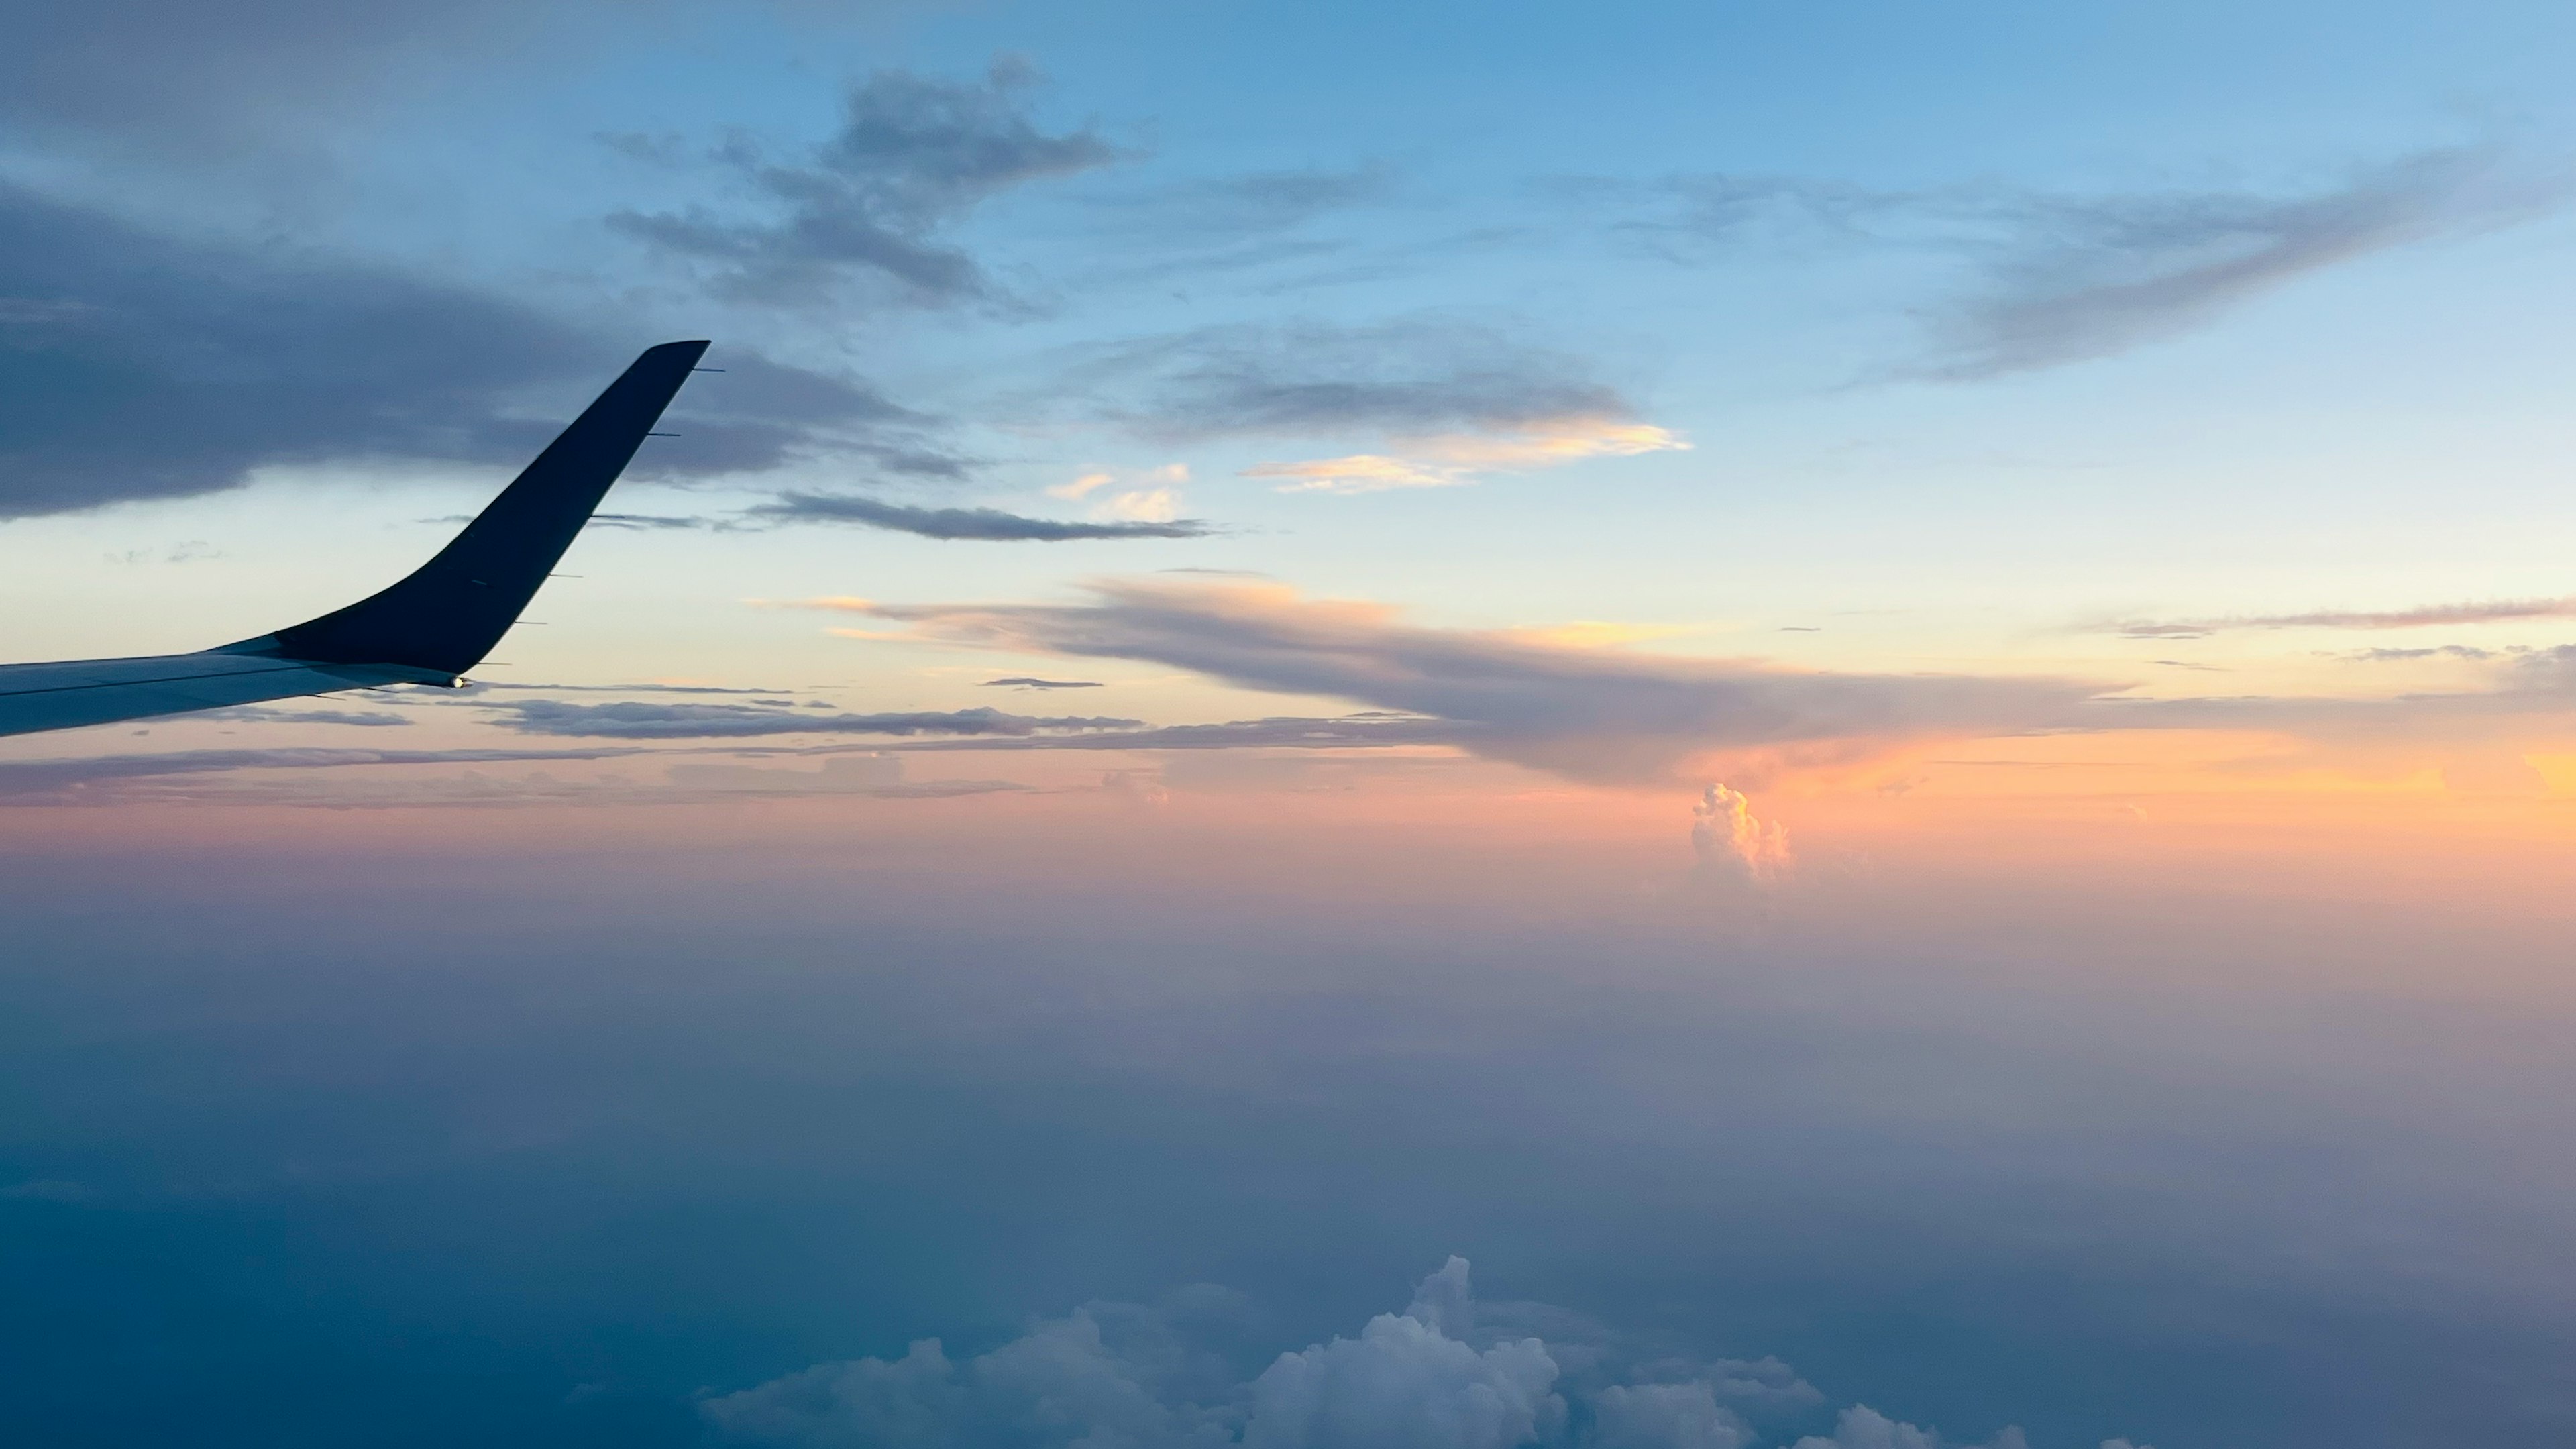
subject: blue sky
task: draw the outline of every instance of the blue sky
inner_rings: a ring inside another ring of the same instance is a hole
[[[430,552],[642,346],[707,336],[710,366],[473,691],[378,693],[0,742],[0,1437],[49,1444],[1357,1445],[1407,1449],[2163,1449],[2554,1442],[2576,1424],[2568,1275],[2563,872],[2576,857],[2576,604],[2565,578],[2576,121],[2562,78],[2576,14],[2547,5],[1341,5],[716,2],[1,6],[0,658],[184,651],[255,635],[370,592]]]

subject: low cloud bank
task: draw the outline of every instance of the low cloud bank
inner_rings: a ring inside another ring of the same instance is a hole
[[[1037,1325],[1026,1335],[964,1362],[950,1359],[937,1339],[918,1340],[902,1358],[827,1363],[700,1404],[701,1416],[719,1443],[797,1449],[1309,1449],[1756,1449],[1943,1449],[1941,1435],[1857,1405],[1841,1412],[1830,1436],[1793,1437],[1824,1397],[1777,1360],[1640,1360],[1611,1329],[1562,1310],[1524,1303],[1479,1304],[1465,1259],[1454,1257],[1423,1281],[1404,1311],[1374,1316],[1359,1333],[1279,1354],[1248,1379],[1241,1371],[1247,1314],[1236,1295],[1203,1284],[1153,1306],[1099,1302]],[[2027,1449],[2020,1430],[2005,1428],[1987,1449]],[[2142,1449],[2114,1439],[2101,1449]]]

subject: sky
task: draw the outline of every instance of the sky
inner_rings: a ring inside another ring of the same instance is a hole
[[[643,347],[706,337],[707,363],[533,608],[464,690],[383,689],[0,742],[0,1438],[33,1444],[715,1446],[719,1449],[2337,1449],[2576,1440],[2575,1081],[2575,491],[2565,487],[2576,314],[2576,12],[2535,3],[1406,5],[850,0],[429,0],[408,6],[0,3],[0,659],[177,653],[260,635],[370,593],[430,554]]]

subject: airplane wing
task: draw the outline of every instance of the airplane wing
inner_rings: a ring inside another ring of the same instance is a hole
[[[402,682],[454,686],[508,631],[628,463],[709,344],[705,340],[668,343],[647,350],[436,557],[396,584],[358,603],[267,635],[192,654],[0,666],[0,736],[75,727]]]

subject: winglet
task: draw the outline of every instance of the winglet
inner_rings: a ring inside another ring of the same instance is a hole
[[[461,675],[481,661],[513,624],[633,456],[710,343],[700,340],[668,343],[648,349],[432,560],[399,582],[359,603],[222,651],[276,656],[315,663],[390,665]]]

